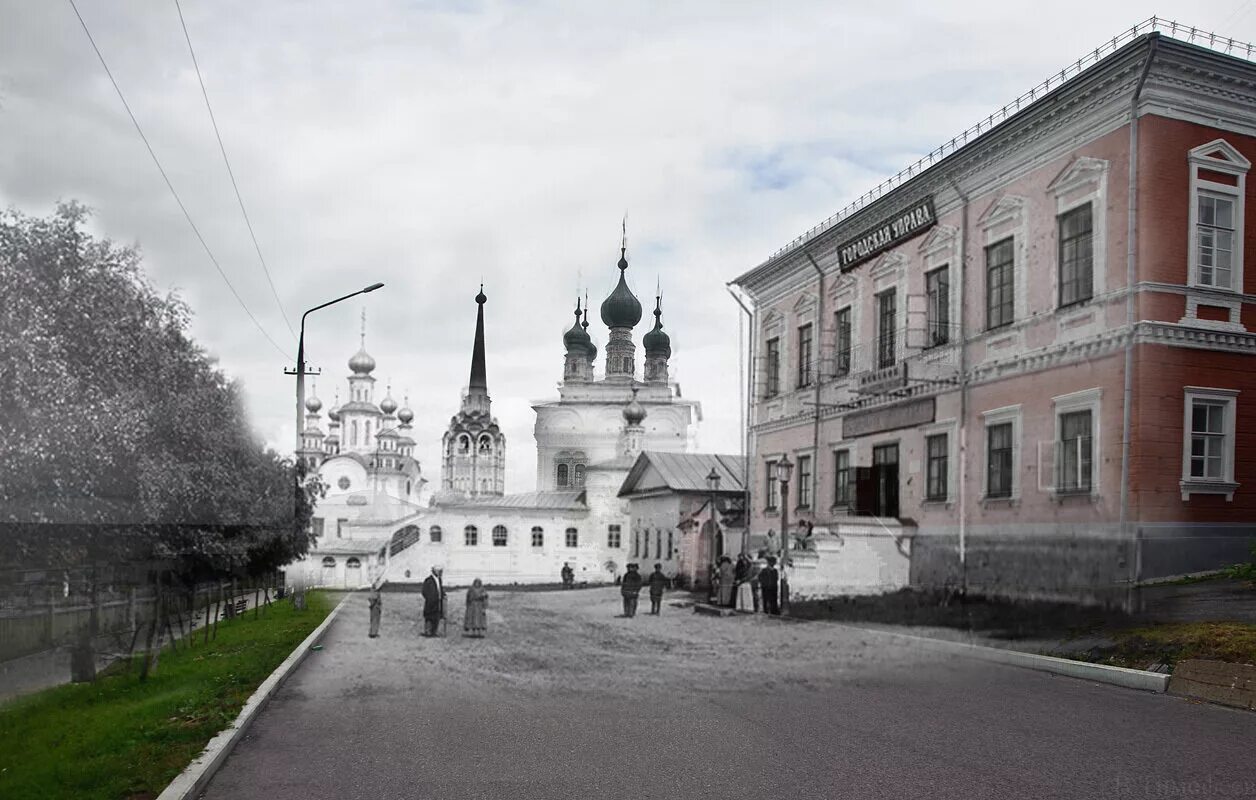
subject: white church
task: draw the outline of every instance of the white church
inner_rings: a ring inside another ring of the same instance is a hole
[[[658,532],[650,552],[630,526],[627,502],[618,493],[641,452],[693,453],[701,414],[700,404],[684,398],[670,374],[671,341],[663,329],[661,299],[656,297],[653,328],[642,337],[644,364],[638,380],[637,345],[632,334],[644,312],[627,284],[626,248],[621,248],[618,282],[599,310],[609,334],[601,374],[596,369],[598,350],[589,333],[589,310],[576,303],[574,324],[564,333],[565,362],[557,398],[536,404],[537,492],[505,494],[506,440],[493,415],[487,381],[483,290],[476,296],[477,312],[469,386],[443,437],[440,488],[431,492],[413,455],[412,412],[387,395],[377,406],[373,399],[375,361],[362,348],[350,359],[349,402],[329,409],[327,435],[319,427],[320,400],[310,397],[301,459],[321,476],[329,490],[314,512],[316,542],[305,559],[289,571],[309,585],[360,587],[381,576],[391,583],[420,583],[435,565],[443,565],[447,585],[464,585],[479,577],[487,584],[557,583],[563,564],[570,564],[578,582],[612,582],[629,561],[661,562],[667,574],[676,574],[681,556],[680,534]]]

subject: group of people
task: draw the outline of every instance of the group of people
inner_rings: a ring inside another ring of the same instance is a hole
[[[776,558],[761,551],[756,560],[751,560],[746,553],[739,554],[735,564],[729,556],[722,556],[710,568],[710,582],[713,602],[720,606],[751,612],[760,612],[775,615],[780,615],[780,574],[776,566]]]
[[[441,635],[440,626],[446,622],[447,595],[443,585],[443,568],[435,565],[422,585],[424,631],[420,634],[426,638]],[[483,638],[487,631],[487,616],[488,594],[480,579],[476,578],[466,594],[466,606],[464,616],[464,636],[471,638]],[[370,617],[369,638],[378,638],[382,611],[383,579],[375,581],[368,595],[368,605]]]
[[[650,615],[660,615],[663,594],[671,581],[663,574],[661,563],[655,563],[653,572],[646,579],[642,576],[636,563],[628,563],[626,571],[620,582],[623,605],[623,617],[628,618],[635,617],[640,592],[642,588],[648,586],[651,605]]]

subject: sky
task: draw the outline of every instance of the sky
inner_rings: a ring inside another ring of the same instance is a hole
[[[488,380],[494,410],[508,441],[507,492],[535,488],[534,403],[556,397],[574,302],[587,291],[595,310],[590,331],[602,352],[608,335],[595,311],[617,280],[621,225],[626,215],[630,284],[647,310],[635,338],[649,331],[654,288],[661,287],[673,372],[685,396],[703,403],[698,447],[705,452],[740,453],[739,311],[725,284],[878,183],[1112,37],[1154,14],[1245,41],[1256,41],[1256,0],[1221,0],[1208,8],[1180,1],[1155,8],[1136,2],[989,3],[703,2],[509,2],[180,0],[208,96],[271,280],[263,272],[218,148],[174,0],[75,0],[88,27],[175,188],[228,279],[265,332],[253,323],[201,247],[126,114],[68,0],[0,0],[0,206],[48,216],[58,200],[78,199],[93,209],[91,233],[140,248],[153,286],[180,294],[193,308],[192,335],[242,387],[257,436],[286,453],[294,443],[294,333],[304,310],[379,280],[385,288],[309,315],[305,351],[324,405],[346,398],[347,359],[357,350],[362,310],[366,311],[366,348],[377,361],[377,402],[390,382],[397,401],[408,395],[425,478],[439,483],[439,442],[468,380],[478,284],[485,286]]]

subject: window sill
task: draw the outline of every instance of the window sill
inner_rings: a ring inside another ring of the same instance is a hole
[[[927,499],[921,502],[921,506],[926,509],[949,510],[952,508],[952,501],[948,498],[946,499]]]
[[[1235,491],[1241,485],[1235,482],[1192,480],[1181,480],[1180,484],[1182,501],[1189,501],[1191,494],[1210,495],[1225,495],[1227,502],[1232,502]]]
[[[1192,281],[1187,284],[1188,288],[1194,290],[1216,293],[1220,295],[1229,296],[1243,294],[1238,290],[1233,288],[1216,286],[1204,284]]]
[[[980,502],[983,508],[1014,508],[1019,506],[1020,496],[1013,495],[1008,497],[983,497]]]
[[[1050,496],[1053,501],[1059,504],[1076,504],[1093,503],[1098,501],[1099,497],[1097,490],[1093,489],[1075,490],[1050,490]]]

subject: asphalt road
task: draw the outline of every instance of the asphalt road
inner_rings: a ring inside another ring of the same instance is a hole
[[[489,639],[463,639],[453,623],[447,639],[419,638],[419,599],[413,595],[386,594],[383,638],[368,640],[365,596],[354,597],[313,654],[277,693],[203,795],[213,800],[463,798],[902,798],[1256,797],[1256,714],[945,655],[885,637],[826,623],[794,623],[756,617],[712,618],[664,605],[664,616],[619,619],[614,589],[545,593],[496,593],[491,597]]]

